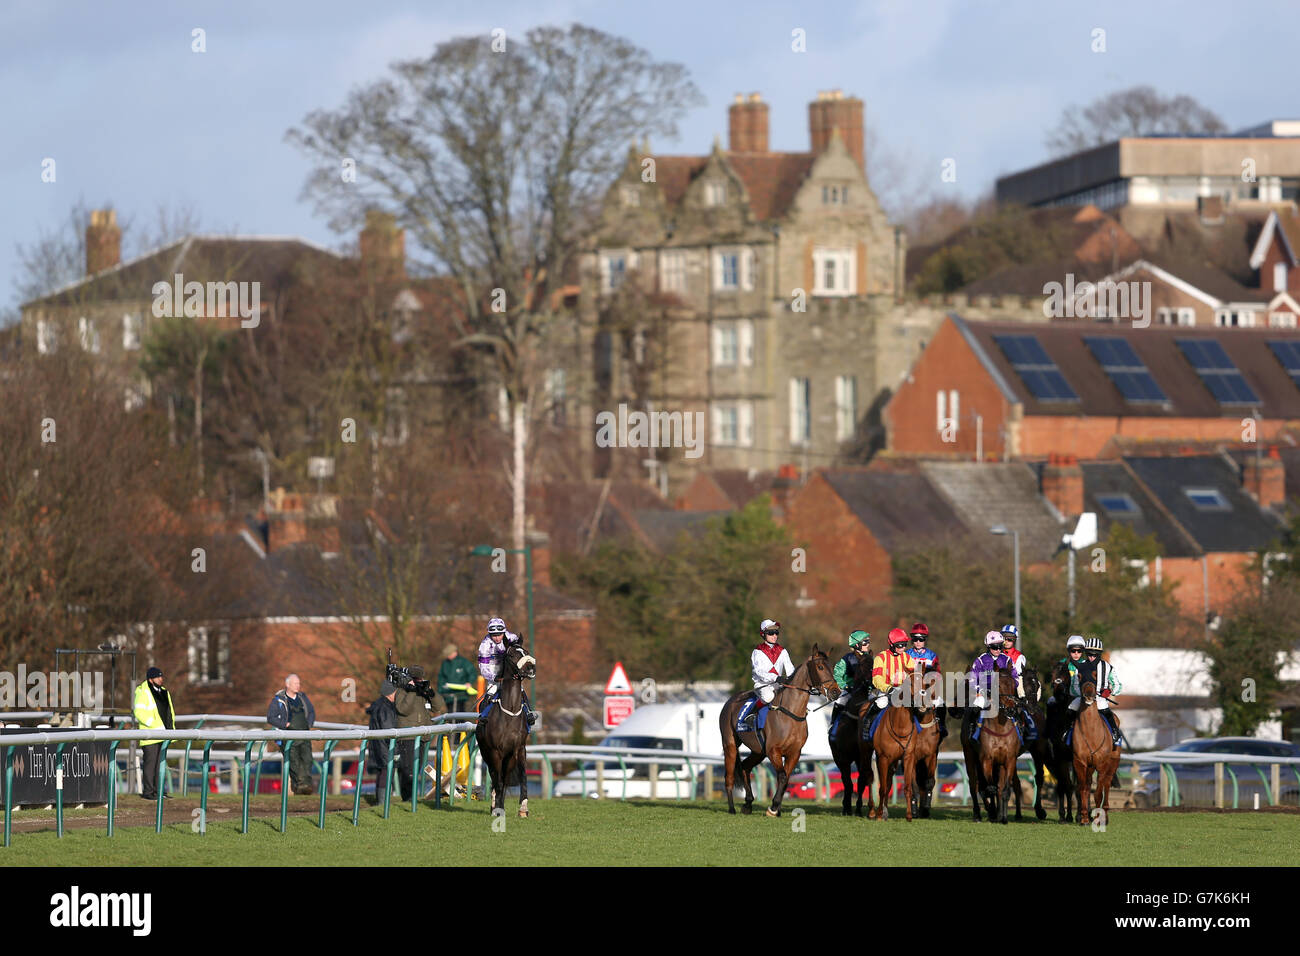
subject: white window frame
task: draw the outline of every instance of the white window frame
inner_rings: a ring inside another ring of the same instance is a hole
[[[53,321],[46,319],[37,319],[37,349],[39,354],[46,355],[56,354],[58,348],[57,331]]]
[[[1177,325],[1181,327],[1194,327],[1196,323],[1195,309],[1191,307],[1178,307],[1178,318]]]
[[[384,430],[382,437],[383,444],[390,447],[405,445],[409,439],[410,431],[407,397],[403,388],[395,387],[387,390],[386,396]]]
[[[720,402],[712,406],[712,434],[710,444],[722,447],[734,447],[739,444],[740,432],[740,415],[736,403]]]
[[[713,327],[713,366],[734,366],[738,364],[739,356],[739,332],[735,323],[728,322],[719,322]]]
[[[754,410],[753,403],[748,401],[737,402],[739,429],[739,444],[743,447],[752,447],[754,443]]]
[[[754,326],[752,320],[744,319],[737,323],[739,343],[739,358],[741,366],[750,367],[754,366]]]
[[[662,291],[682,292],[686,291],[686,255],[684,250],[667,250],[660,253],[660,286]]]
[[[1149,587],[1150,583],[1150,568],[1148,562],[1142,559],[1133,558],[1132,559],[1127,558],[1123,559],[1124,567],[1141,571],[1141,575],[1135,583],[1136,589],[1145,589]]]
[[[545,379],[545,392],[548,410],[552,424],[561,427],[565,426],[567,419],[567,407],[566,403],[567,393],[567,373],[564,367],[548,369]]]
[[[231,684],[230,665],[230,636],[228,628],[216,629],[205,626],[191,627],[188,632],[187,649],[187,660],[189,681],[191,685],[227,685]],[[217,677],[210,677],[214,647],[217,658],[215,662]]]
[[[142,346],[142,333],[143,321],[141,316],[137,314],[124,314],[123,319],[123,350],[128,351],[139,350]]]
[[[790,445],[796,447],[804,447],[811,444],[812,418],[811,407],[811,388],[810,379],[806,377],[792,377],[789,381],[789,411]]]
[[[1288,311],[1280,311],[1270,313],[1269,322],[1269,328],[1297,328],[1297,319],[1296,314]]]
[[[601,291],[605,294],[609,294],[615,291],[625,281],[629,266],[628,262],[629,256],[625,253],[603,252],[600,259],[601,277]],[[613,268],[616,262],[620,265],[618,269]]]
[[[640,207],[640,190],[635,186],[625,185],[620,188],[620,196],[622,205],[628,207]]]
[[[813,296],[850,296],[855,294],[856,286],[856,250],[849,248],[815,247],[813,251],[814,267],[814,283]],[[828,262],[833,264],[833,272],[834,288],[828,288],[825,282],[826,267]]]
[[[705,183],[705,204],[713,207],[725,205],[727,201],[728,190],[726,182],[719,179],[712,179]]]
[[[1285,263],[1280,261],[1274,264],[1273,271],[1273,288],[1275,292],[1286,291],[1287,275],[1287,267]]]
[[[837,441],[843,442],[853,439],[856,433],[857,415],[857,388],[856,377],[851,375],[841,375],[836,378],[836,431]]]
[[[94,354],[99,354],[101,350],[99,332],[93,319],[83,316],[78,320],[78,336],[82,350]]]
[[[124,410],[129,413],[137,410],[143,407],[145,403],[145,396],[142,388],[137,385],[129,384],[124,387]]]

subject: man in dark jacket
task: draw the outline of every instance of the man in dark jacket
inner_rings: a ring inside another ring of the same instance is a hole
[[[444,651],[445,660],[440,667],[438,675],[438,692],[442,697],[448,712],[471,712],[471,704],[478,694],[469,688],[475,688],[479,674],[473,662],[460,655],[455,644],[449,644]]]
[[[285,688],[274,695],[268,707],[267,722],[277,729],[286,730],[309,730],[314,727],[315,719],[314,707],[306,694],[301,691],[301,683],[297,674],[290,674],[285,680]],[[310,794],[314,792],[312,773],[312,748],[310,740],[296,740],[291,744],[289,760],[292,790],[296,794]],[[280,741],[281,751],[285,749],[285,741]]]
[[[380,697],[375,700],[367,710],[369,717],[369,729],[374,730],[396,729],[398,715],[393,702],[398,689],[392,682],[385,680],[380,687]],[[376,773],[376,798],[382,801],[384,790],[387,785],[387,763],[389,752],[389,739],[370,739],[368,747],[368,769]]]
[[[432,715],[425,698],[415,691],[412,686],[398,688],[394,700],[397,717],[396,726],[402,728],[432,725]],[[410,800],[413,789],[416,758],[416,746],[415,737],[397,740],[399,796],[402,801]],[[412,666],[408,670],[414,681],[424,681],[424,671],[422,667]]]

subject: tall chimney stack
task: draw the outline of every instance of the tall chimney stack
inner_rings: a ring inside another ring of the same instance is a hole
[[[397,229],[395,217],[391,214],[376,210],[368,210],[366,214],[366,224],[360,234],[360,252],[363,271],[372,276],[379,282],[405,278],[404,230]]]
[[[115,209],[91,210],[89,225],[86,230],[86,270],[88,277],[120,263],[121,239],[121,231],[117,225]]]
[[[1084,489],[1083,472],[1075,456],[1051,453],[1041,475],[1041,493],[1064,517],[1075,517],[1083,513],[1084,505]]]
[[[1265,508],[1284,503],[1286,499],[1285,478],[1285,469],[1276,446],[1272,446],[1265,457],[1257,458],[1252,455],[1244,460],[1242,477],[1244,489],[1255,498],[1260,506]]]
[[[733,103],[729,109],[729,137],[728,150],[734,152],[756,152],[767,153],[769,146],[769,109],[759,93],[751,93],[748,98],[741,94],[736,94]]]
[[[859,166],[865,173],[864,152],[864,103],[856,97],[845,97],[840,89],[830,91],[819,91],[817,100],[809,104],[809,121],[812,153],[819,154],[830,144],[834,131],[838,130],[844,144]]]

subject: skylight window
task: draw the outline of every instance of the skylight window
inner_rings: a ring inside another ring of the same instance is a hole
[[[1222,512],[1231,510],[1231,506],[1220,490],[1213,488],[1196,488],[1184,487],[1184,492],[1197,510],[1205,512]]]
[[[1259,404],[1259,398],[1230,359],[1219,342],[1207,339],[1180,339],[1176,342],[1207,388],[1219,403],[1224,405],[1235,404],[1240,405]]]
[[[1096,496],[1098,503],[1107,514],[1113,516],[1133,516],[1138,514],[1137,505],[1129,495],[1120,493],[1104,494]]]
[[[1167,400],[1165,394],[1155,382],[1144,364],[1126,339],[1115,337],[1085,337],[1085,342],[1103,369],[1126,401],[1137,403],[1146,402],[1163,402]]]
[[[1001,349],[1034,398],[1041,401],[1058,402],[1078,402],[1078,396],[1036,338],[1031,335],[994,335],[994,340]]]

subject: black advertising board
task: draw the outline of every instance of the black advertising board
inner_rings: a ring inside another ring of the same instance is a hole
[[[65,806],[81,803],[107,803],[111,776],[108,742],[73,742],[65,745],[62,756],[63,801]],[[46,805],[56,803],[57,779],[56,744],[22,744],[13,748],[13,805]],[[0,732],[0,801],[4,796],[5,776],[3,764],[5,736],[33,733],[31,728],[2,728]],[[43,728],[38,732],[51,734],[74,733],[74,729]]]

